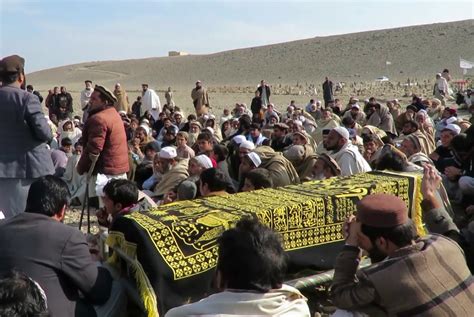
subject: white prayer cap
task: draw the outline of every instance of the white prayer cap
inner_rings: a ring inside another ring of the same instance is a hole
[[[244,141],[246,140],[245,136],[241,135],[236,135],[238,136],[233,137],[233,141],[237,144],[239,145]]]
[[[150,133],[150,128],[149,126],[145,124],[141,124],[140,127],[142,127],[146,132],[148,136]]]
[[[206,169],[211,168],[213,167],[211,159],[207,156],[203,154],[199,155],[194,157],[194,158],[202,167]]]
[[[348,130],[344,127],[338,127],[331,129],[336,132],[342,137],[347,140],[351,139],[350,138],[350,135]]]
[[[249,150],[253,150],[255,149],[255,145],[251,141],[245,140],[240,143],[240,148],[248,149]]]
[[[214,132],[215,132],[213,128],[209,127],[204,128],[206,129],[210,132],[212,133],[210,134],[214,134]]]
[[[125,115],[127,114],[126,111],[122,110],[121,109],[118,113],[122,115],[122,114]]]
[[[177,153],[175,148],[170,146],[168,146],[163,148],[162,148],[159,153],[159,157],[161,158],[168,159],[173,159],[177,157]]]
[[[448,124],[443,130],[443,131],[445,130],[449,130],[453,132],[454,132],[455,135],[457,135],[461,132],[461,128],[457,125],[455,124]]]
[[[252,161],[252,162],[255,167],[259,167],[261,164],[261,160],[259,156],[255,152],[251,152],[245,155]]]
[[[317,99],[316,104],[321,105],[322,103],[319,99],[318,101]]]
[[[455,122],[457,122],[457,117],[453,116],[449,118],[446,120],[447,125],[448,124],[451,124]]]
[[[443,75],[440,73],[438,73],[435,75],[441,77]]]
[[[148,119],[145,118],[141,120],[141,124],[148,124],[146,125],[150,126],[150,123]]]
[[[175,112],[173,115],[173,117],[176,117],[178,115],[182,117],[183,117],[183,114],[180,112]]]
[[[208,121],[210,119],[215,120],[216,119],[215,115],[211,114],[210,114],[208,118]]]
[[[357,103],[354,104],[350,107],[353,108],[360,109],[360,105]]]
[[[301,127],[303,125],[302,121],[298,120],[294,120],[293,123]]]

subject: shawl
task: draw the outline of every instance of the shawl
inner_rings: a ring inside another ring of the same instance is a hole
[[[315,132],[312,136],[318,144],[323,141],[322,132],[323,130],[328,129],[332,129],[339,126],[339,124],[334,118],[330,118],[328,119],[321,119],[317,121],[317,128]]]
[[[369,116],[367,118],[366,124],[369,125],[379,127],[379,126],[381,123],[381,119],[378,111],[376,110]]]
[[[364,126],[361,133],[362,135],[366,134],[370,135],[374,135],[377,137],[376,142],[380,147],[384,145],[384,143],[381,139],[387,136],[386,132],[374,126],[369,125],[365,125],[367,126]]]
[[[117,100],[114,105],[114,106],[118,113],[120,111],[124,111],[127,113],[131,113],[128,98],[128,96],[125,90],[121,89],[115,89],[113,93],[117,99]]]
[[[268,170],[273,181],[274,187],[277,187],[300,183],[300,179],[297,172],[291,162],[285,158],[281,152],[275,152],[271,147],[265,146],[260,146],[253,151],[258,154],[262,162],[259,167],[264,168]]]
[[[156,196],[162,196],[173,190],[180,182],[184,180],[189,176],[188,169],[188,159],[183,159],[178,162],[173,168],[164,174],[160,182],[155,186],[154,192]]]
[[[144,93],[141,100],[142,104],[142,112],[148,111],[156,121],[159,117],[159,113],[162,112],[162,108],[159,96],[157,95],[155,91],[151,89],[147,89]]]
[[[209,99],[208,94],[205,88],[203,86],[199,89],[194,88],[191,93],[191,97],[195,108],[198,113],[198,115],[207,113],[207,108],[206,110],[202,109],[204,106],[209,107]]]
[[[306,298],[296,289],[290,286],[283,284],[281,288],[268,291],[270,292],[262,293],[239,290],[226,290],[222,292],[211,295],[198,302],[175,308],[169,311],[166,315],[168,317],[199,316],[216,317],[223,316],[240,316],[247,315],[264,317],[265,316],[273,316],[288,317],[293,316],[306,317],[310,317],[309,309],[306,302]]]
[[[381,105],[380,109],[377,111],[380,119],[380,123],[378,126],[380,129],[386,132],[396,135],[398,134],[396,129],[395,126],[393,118],[387,106],[383,105]]]

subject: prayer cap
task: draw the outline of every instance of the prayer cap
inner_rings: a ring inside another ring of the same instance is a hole
[[[209,127],[206,127],[205,130],[208,130],[211,134],[215,134],[213,133],[215,132],[213,128]]]
[[[103,86],[97,85],[95,85],[94,91],[98,91],[102,96],[110,102],[113,103],[117,102],[117,100],[113,93]]]
[[[357,217],[361,223],[372,227],[381,228],[389,228],[407,223],[408,219],[408,211],[405,203],[400,197],[388,194],[378,193],[376,194],[368,195],[358,202],[356,206],[357,210]]]
[[[261,160],[259,156],[255,152],[251,152],[245,155],[251,160],[251,161],[255,167],[259,167],[261,164]]]
[[[360,108],[359,104],[357,103],[356,103],[352,105],[351,108],[355,108],[359,110]]]
[[[250,150],[254,150],[255,149],[255,145],[251,141],[245,140],[241,142],[239,147],[242,148]]]
[[[448,124],[442,131],[448,130],[454,132],[455,135],[457,135],[461,132],[461,128],[457,125],[453,124]]]
[[[351,139],[350,138],[349,131],[344,127],[338,127],[331,129],[336,132],[343,138],[347,140]]]
[[[160,152],[159,151],[159,156],[160,158],[169,159],[173,159],[177,157],[177,153],[175,148],[173,147],[168,146],[163,148],[162,148]]]
[[[245,136],[241,135],[236,135],[238,136],[233,137],[233,141],[237,144],[239,145],[244,141],[246,140]]]
[[[5,57],[1,60],[0,61],[0,73],[2,74],[15,73],[22,72],[24,69],[25,59],[17,55],[13,55]]]
[[[211,168],[213,167],[211,159],[207,156],[203,154],[199,155],[194,157],[194,158],[200,165],[206,169]]]

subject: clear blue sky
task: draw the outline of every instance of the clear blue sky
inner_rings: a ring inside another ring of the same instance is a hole
[[[27,72],[81,62],[165,56],[169,50],[178,50],[201,54],[288,41],[313,37],[403,26],[472,19],[474,15],[474,0],[413,0],[307,1],[290,0],[282,1],[247,1],[214,1],[114,0],[93,1],[89,0],[0,0],[0,57],[18,53],[27,59]]]

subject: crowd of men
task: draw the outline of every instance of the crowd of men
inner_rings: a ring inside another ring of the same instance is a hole
[[[113,91],[87,80],[81,95],[82,116],[74,116],[71,96],[64,87],[55,87],[44,100],[48,115],[42,113],[40,94],[30,87],[25,91],[24,59],[15,55],[0,60],[0,102],[3,114],[0,118],[0,144],[4,150],[0,155],[0,216],[7,219],[0,221],[0,312],[28,310],[54,316],[118,316],[120,295],[109,271],[92,260],[85,237],[77,230],[60,223],[69,205],[80,205],[86,200],[100,208],[96,215],[100,224],[112,230],[122,215],[177,201],[277,187],[378,170],[419,173],[423,175],[423,217],[430,234],[419,238],[404,202],[398,197],[380,194],[367,196],[357,205],[357,217],[349,218],[344,228],[346,243],[336,262],[331,297],[339,313],[386,315],[468,316],[474,307],[473,259],[474,233],[474,133],[474,94],[466,90],[461,101],[471,114],[470,118],[462,119],[449,95],[449,71],[438,74],[433,96],[413,96],[410,104],[403,107],[397,99],[381,102],[374,97],[361,101],[352,96],[346,104],[334,95],[332,81],[325,77],[322,100],[311,99],[306,105],[297,105],[293,100],[284,110],[271,103],[271,87],[262,79],[249,108],[243,102],[213,115],[206,87],[198,80],[189,99],[196,111],[186,116],[174,101],[171,89],[167,91],[163,106],[157,93],[144,84],[142,94],[131,107],[126,93],[118,83]],[[243,219],[219,239],[218,285],[221,292],[198,302],[170,310],[166,316],[242,314],[273,316],[310,316],[304,295],[282,282],[285,272],[284,253],[278,236],[254,219]],[[367,269],[357,269],[363,249],[374,262]],[[27,299],[37,303],[24,308],[20,303]],[[16,293],[2,292],[5,287],[15,288]]]

